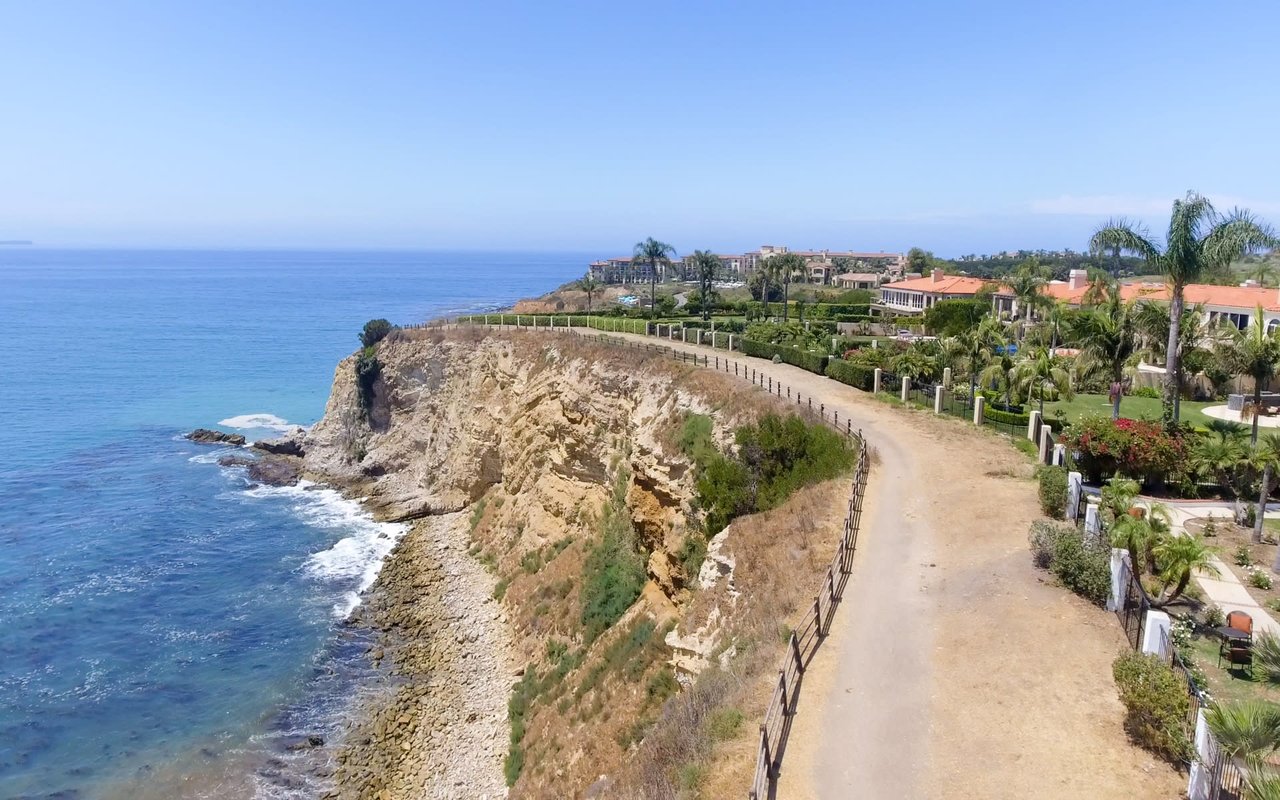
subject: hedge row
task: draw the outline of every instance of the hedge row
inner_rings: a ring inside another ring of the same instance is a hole
[[[1030,416],[1026,414],[1021,414],[1009,412],[991,408],[984,409],[984,418],[989,421],[1011,425],[1024,427],[1029,426]]]
[[[874,386],[874,368],[870,368],[839,359],[832,358],[828,362],[825,375],[835,380],[865,391],[871,391]]]
[[[745,355],[770,359],[776,356],[782,361],[818,374],[825,374],[828,359],[827,355],[807,352],[795,347],[787,347],[743,339],[742,344],[742,351]]]

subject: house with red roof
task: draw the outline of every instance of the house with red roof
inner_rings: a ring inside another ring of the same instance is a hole
[[[1001,287],[998,283],[968,276],[947,275],[940,269],[933,269],[931,274],[888,283],[880,287],[880,300],[872,305],[873,312],[886,316],[900,316],[923,315],[926,310],[941,300],[972,299],[985,290],[991,293],[996,313],[1012,310],[1012,296],[1001,292]]]

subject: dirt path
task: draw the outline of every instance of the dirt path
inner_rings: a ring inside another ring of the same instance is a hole
[[[853,572],[829,638],[808,670],[777,793],[781,798],[1105,798],[1162,799],[1179,797],[1185,781],[1174,771],[1127,742],[1109,664],[1126,644],[1115,618],[1053,585],[1032,567],[1026,544],[1027,527],[1039,515],[1028,460],[995,434],[925,412],[895,408],[850,387],[800,369],[734,354],[734,359],[783,382],[862,429],[877,456]],[[678,349],[707,354],[709,349],[675,343]]]

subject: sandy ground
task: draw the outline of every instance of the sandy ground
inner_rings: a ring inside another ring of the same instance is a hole
[[[997,435],[925,412],[894,408],[859,391],[791,366],[734,356],[860,426],[877,455],[855,566],[830,636],[807,673],[777,795],[791,798],[1176,798],[1186,780],[1127,741],[1109,664],[1126,645],[1115,617],[1054,586],[1032,566],[1026,543],[1027,527],[1039,514],[1028,460]]]

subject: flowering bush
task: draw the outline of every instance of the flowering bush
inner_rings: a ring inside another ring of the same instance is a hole
[[[1076,463],[1090,481],[1099,481],[1118,473],[1150,480],[1160,480],[1186,469],[1189,462],[1189,450],[1186,433],[1182,430],[1168,431],[1158,422],[1122,418],[1115,420],[1101,416],[1088,416],[1071,425],[1061,438],[1076,455]]]
[[[1270,590],[1273,585],[1272,578],[1267,570],[1256,565],[1246,567],[1247,580],[1250,585],[1256,588],[1264,590]]]

